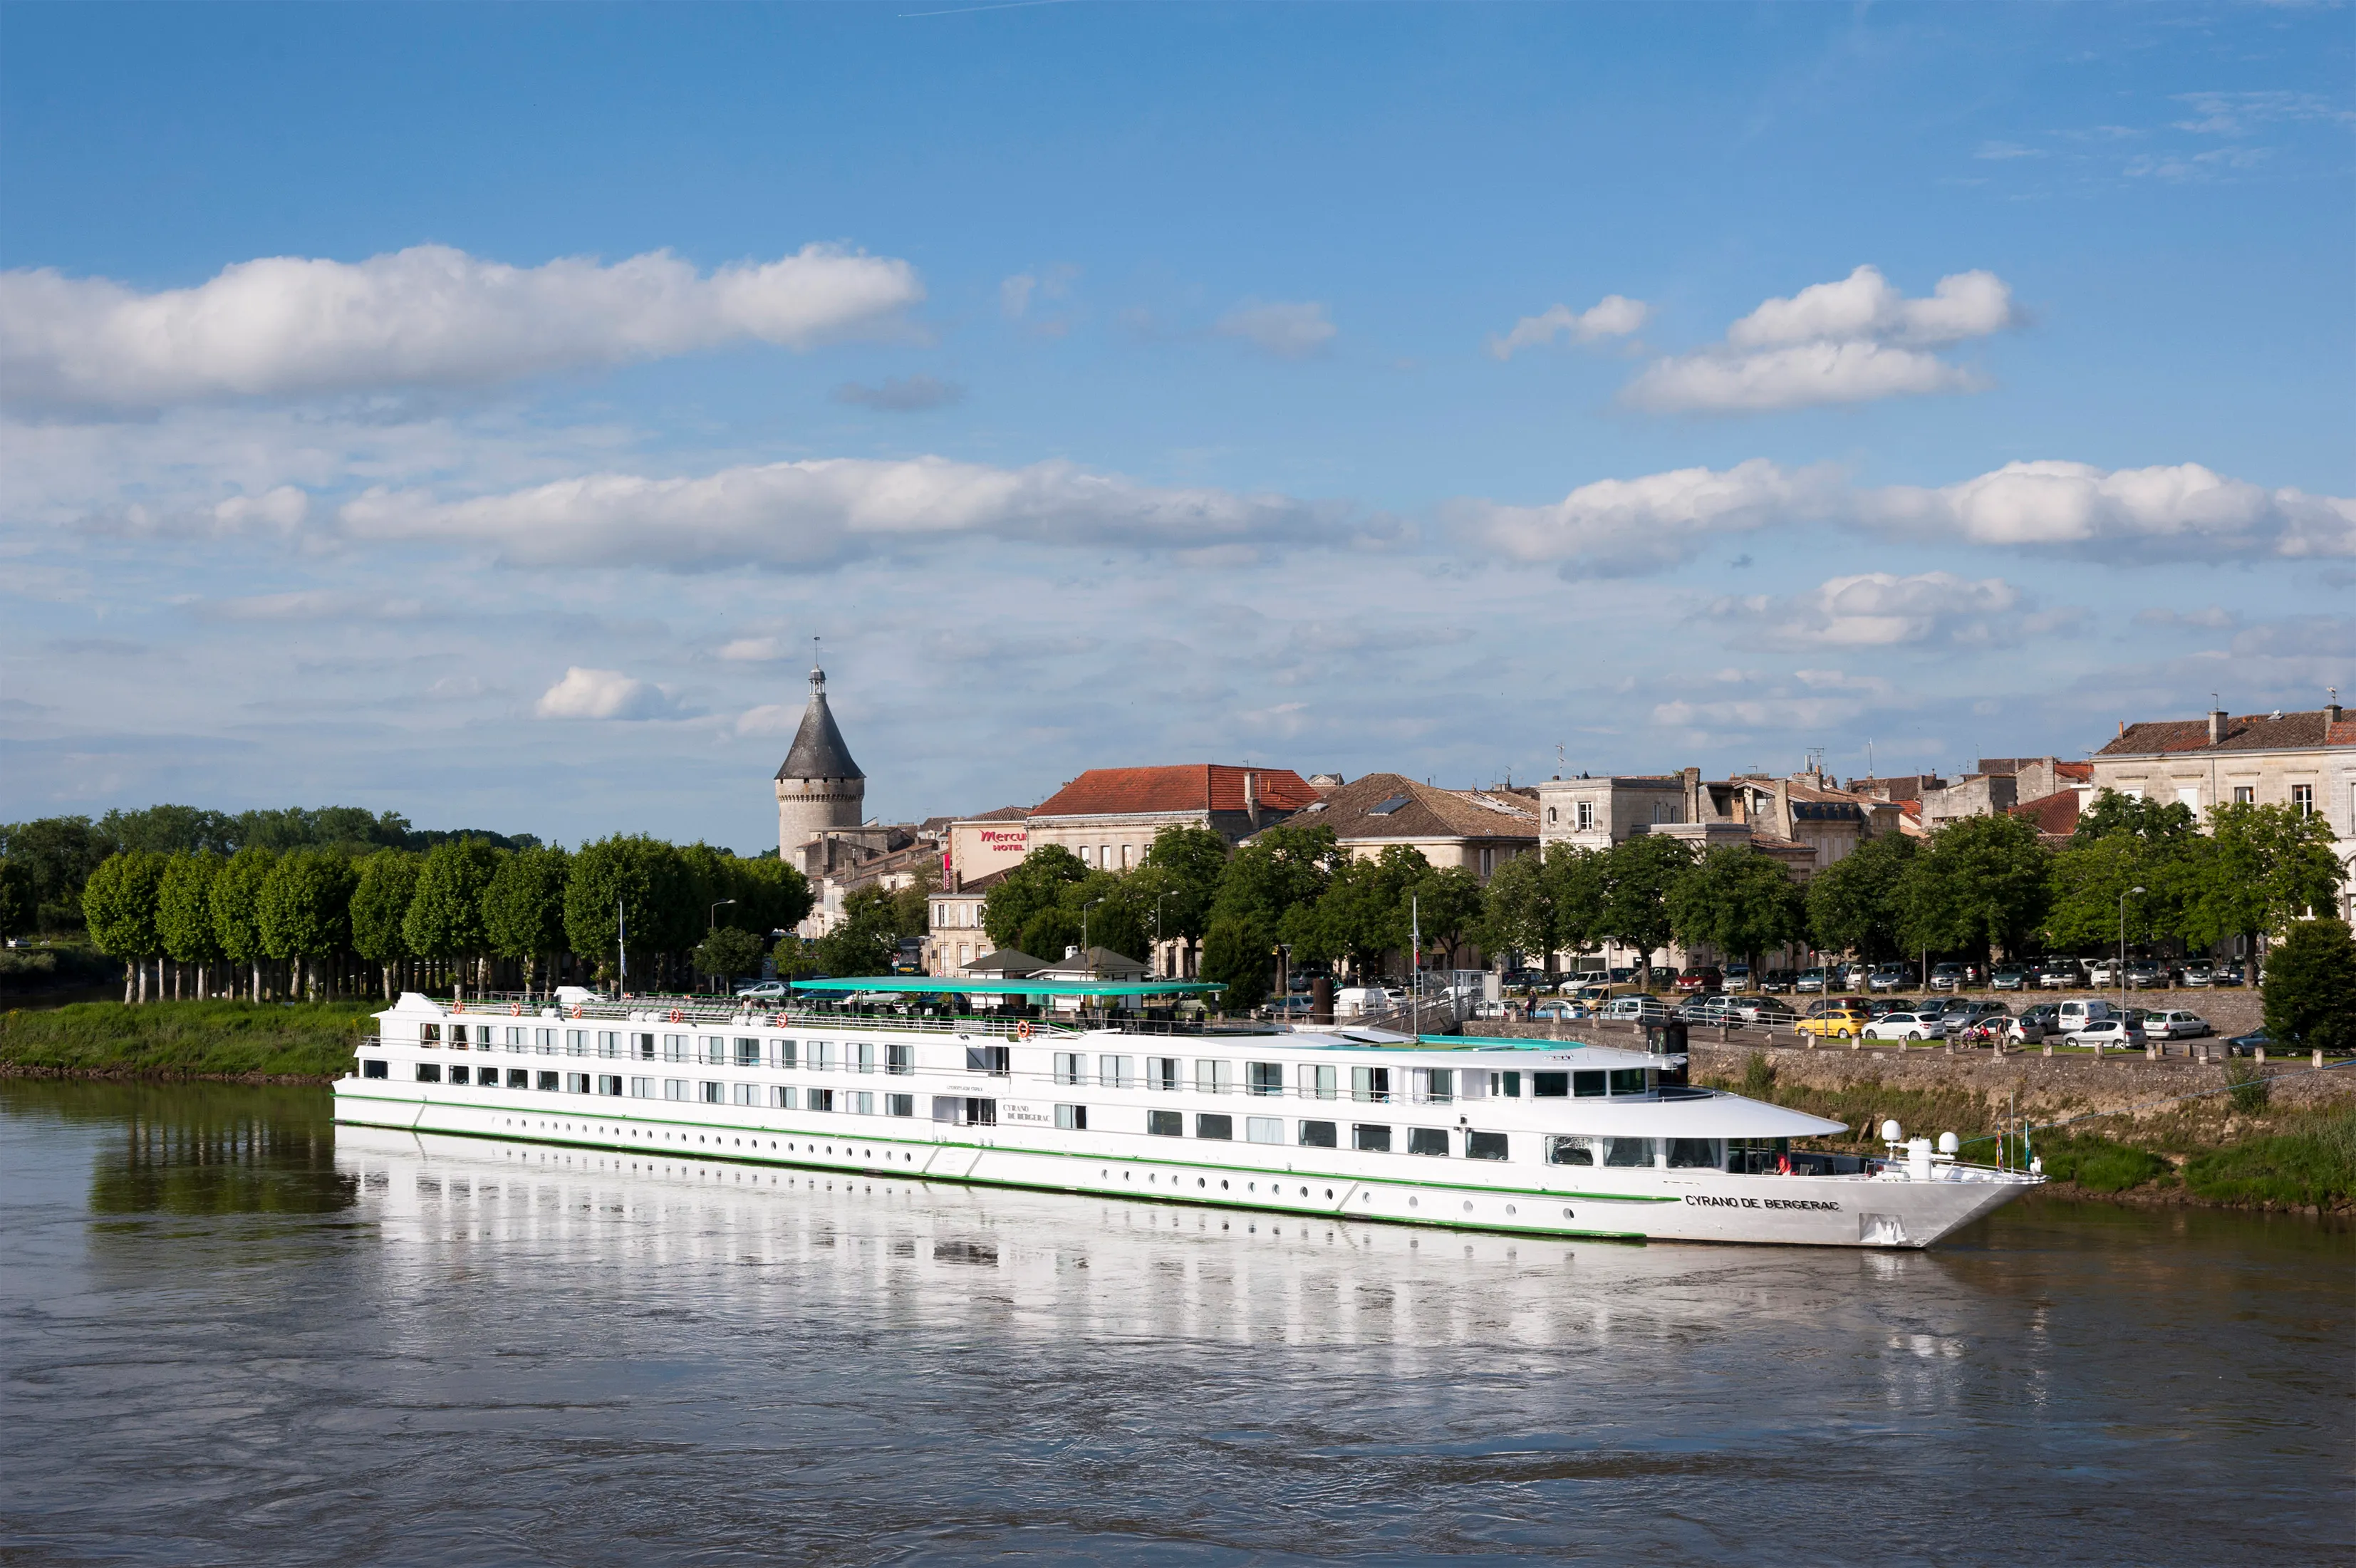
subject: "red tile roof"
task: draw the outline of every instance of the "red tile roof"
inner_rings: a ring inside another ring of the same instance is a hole
[[[2060,791],[2008,808],[2008,814],[2034,822],[2041,836],[2049,838],[2066,838],[2074,834],[2080,813],[2081,793],[2073,789]]]
[[[1173,766],[1087,770],[1032,811],[1033,816],[1111,816],[1198,811],[1241,812],[1247,809],[1245,778],[1251,776],[1258,802],[1262,809],[1284,813],[1301,810],[1320,799],[1317,792],[1293,770],[1218,765]]]
[[[1514,792],[1447,790],[1393,774],[1378,772],[1329,790],[1302,821],[1313,825],[1331,825],[1340,842],[1419,839],[1510,839],[1535,843],[1538,836],[1538,817],[1533,802]],[[1376,816],[1376,809],[1397,801],[1392,810]]]
[[[2356,746],[2356,720],[2344,715],[2336,725],[2324,710],[2228,717],[2223,740],[2211,745],[2206,718],[2129,724],[2119,736],[2098,751],[2097,756],[2130,756],[2207,751],[2233,752]]]
[[[2091,762],[2056,761],[2054,770],[2058,776],[2082,782],[2091,782],[2092,777]]]

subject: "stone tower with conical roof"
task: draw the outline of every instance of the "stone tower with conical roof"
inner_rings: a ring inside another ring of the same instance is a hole
[[[850,753],[828,705],[823,668],[814,667],[809,677],[810,697],[789,752],[776,776],[781,858],[798,862],[801,848],[828,832],[858,828],[863,821],[864,778]]]

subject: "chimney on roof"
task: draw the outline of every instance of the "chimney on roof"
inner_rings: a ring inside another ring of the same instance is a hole
[[[2323,711],[2327,725],[2337,725],[2342,722],[2342,709],[2337,699],[2337,687],[2329,689],[2328,703]]]
[[[2212,709],[2207,714],[2209,744],[2213,745],[2221,744],[2226,736],[2228,715],[2222,709]]]
[[[1259,816],[1256,788],[1256,774],[1247,771],[1244,776],[1243,782],[1245,803],[1248,821],[1253,831],[1257,832],[1259,826]]]

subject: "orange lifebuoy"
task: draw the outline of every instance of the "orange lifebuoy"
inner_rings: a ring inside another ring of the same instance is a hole
[[[465,1013],[465,1004],[462,1000],[454,999],[449,1010],[454,1015]]]
[[[1026,1040],[1032,1036],[1033,1027],[1027,1019],[1018,1023],[1016,1030],[1016,1038]]]
[[[584,1009],[582,1004],[574,1004],[570,1015],[576,1020],[582,1018],[584,1015]]]
[[[520,1004],[510,1004],[510,1016],[522,1016],[523,1010]]]
[[[682,1011],[675,1009],[669,1012],[669,1022],[675,1024],[682,1023],[684,1016]]]

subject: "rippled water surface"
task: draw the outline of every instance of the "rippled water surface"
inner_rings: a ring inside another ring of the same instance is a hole
[[[0,1562],[452,1564],[1029,1560],[1195,1563],[1538,1558],[1652,1563],[2306,1563],[2349,1560],[2355,1237],[2310,1221],[2024,1202],[1928,1254],[1546,1243],[589,1154],[333,1127],[324,1090],[0,1084]]]

